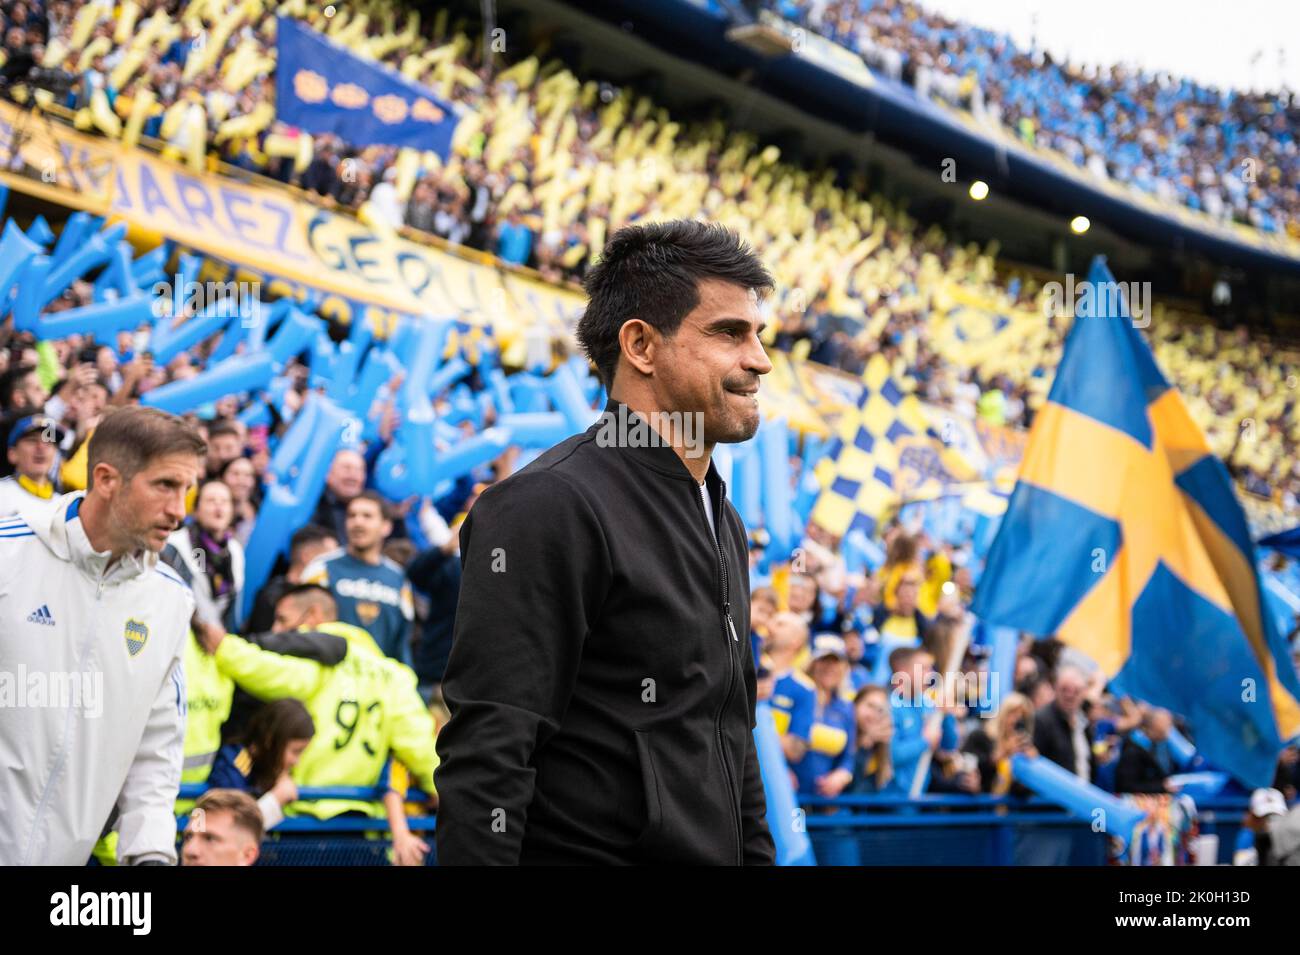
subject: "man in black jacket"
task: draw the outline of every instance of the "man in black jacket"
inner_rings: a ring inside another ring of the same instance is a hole
[[[1170,711],[1157,707],[1145,708],[1140,729],[1134,729],[1124,738],[1116,770],[1115,789],[1116,793],[1138,793],[1157,794],[1173,791],[1166,780],[1175,770],[1174,760],[1168,741],[1173,725]]]
[[[757,381],[772,369],[760,341],[759,296],[772,287],[771,276],[735,235],[716,225],[679,221],[624,228],[612,238],[585,282],[590,301],[576,333],[611,394],[604,413],[590,429],[557,445],[519,472],[483,492],[460,529],[463,580],[443,693],[452,717],[438,738],[440,808],[436,834],[439,864],[770,864],[775,858],[754,744],[755,672],[748,640],[747,533],[710,458],[715,443],[747,440],[758,428]]]
[[[1041,708],[1035,716],[1033,742],[1040,755],[1056,763],[1087,782],[1091,781],[1096,771],[1092,749],[1092,728],[1084,710],[1086,679],[1083,673],[1074,666],[1064,665],[1058,669],[1055,684],[1056,700]]]

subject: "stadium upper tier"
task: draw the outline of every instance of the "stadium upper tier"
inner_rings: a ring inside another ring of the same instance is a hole
[[[1025,424],[1047,393],[1068,321],[1045,317],[1043,279],[996,268],[997,247],[956,246],[936,226],[924,230],[900,208],[867,191],[865,178],[791,164],[776,148],[719,120],[687,123],[633,89],[575,75],[561,60],[511,44],[504,69],[487,68],[471,23],[450,24],[446,9],[430,19],[393,3],[339,4],[332,18],[302,0],[283,3],[155,0],[114,4],[33,1],[4,4],[6,56],[28,52],[46,68],[71,74],[67,101],[78,126],[131,142],[143,136],[160,140],[164,153],[199,166],[230,165],[299,186],[310,200],[356,213],[376,231],[411,229],[494,252],[506,261],[533,265],[552,280],[580,278],[614,230],[632,220],[706,216],[736,229],[758,249],[778,280],[769,335],[775,345],[855,373],[878,351],[891,360],[896,376],[936,402],[975,410],[979,396],[993,388],[1005,393],[1011,424]],[[1300,496],[1300,426],[1294,405],[1300,362],[1268,341],[1216,330],[1202,319],[1155,304],[1149,317],[1157,357],[1184,394],[1213,446],[1247,485],[1271,493],[1290,508]],[[333,139],[315,139],[274,120],[275,14],[299,17],[361,55],[381,60],[465,108],[450,159],[386,147],[355,149]]]
[[[1049,147],[1099,177],[1130,184],[1160,198],[1177,201],[1218,219],[1242,222],[1269,233],[1284,232],[1300,239],[1300,109],[1289,92],[1254,94],[1205,87],[1185,78],[1110,65],[1085,67],[1054,62],[1050,56],[1020,47],[1008,36],[931,12],[908,0],[765,0],[764,6],[860,54],[870,66],[926,95],[967,109],[991,123],[1001,124],[1026,142]]]

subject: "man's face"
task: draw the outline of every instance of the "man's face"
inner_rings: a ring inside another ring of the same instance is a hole
[[[32,480],[44,479],[53,466],[57,453],[57,448],[53,443],[46,441],[41,431],[36,431],[17,441],[13,448],[8,449],[8,460],[18,474]]]
[[[232,814],[224,810],[207,810],[198,817],[193,818],[185,833],[182,854],[183,864],[187,866],[251,866],[257,859],[260,848],[248,831],[235,825]]]
[[[241,455],[243,442],[237,434],[219,434],[209,440],[209,464],[214,473],[227,463]]]
[[[806,640],[806,627],[801,618],[792,612],[782,612],[774,615],[769,624],[769,632],[768,645],[770,650],[779,653],[797,653]]]
[[[1152,741],[1158,743],[1168,739],[1173,726],[1171,714],[1167,710],[1159,709],[1152,714],[1147,730],[1147,734]]]
[[[760,598],[751,601],[751,628],[761,631],[766,628],[776,610],[775,604],[764,598]]]
[[[310,542],[302,545],[298,550],[296,556],[287,576],[291,583],[298,583],[302,571],[319,556],[338,547],[338,541],[331,536],[322,540]]]
[[[293,597],[286,597],[277,602],[274,613],[273,626],[274,632],[281,633],[294,631],[306,623],[306,611],[302,603]]]
[[[385,519],[378,505],[372,500],[355,500],[348,506],[345,524],[345,530],[349,546],[354,550],[365,550],[379,545],[392,531],[392,523]]]
[[[898,614],[905,615],[913,613],[916,609],[919,586],[915,580],[909,579],[903,579],[897,586],[895,597],[895,602]]]
[[[349,501],[365,490],[365,462],[361,455],[354,451],[346,450],[337,453],[332,463],[326,482],[329,488],[340,500]]]
[[[815,598],[815,588],[811,579],[804,577],[799,577],[791,579],[789,589],[789,603],[791,611],[798,613],[803,613],[812,608]]]
[[[83,421],[102,415],[108,400],[108,393],[100,383],[96,382],[79,387],[74,397],[78,420]]]
[[[1063,670],[1058,677],[1056,688],[1056,698],[1062,710],[1068,713],[1073,713],[1079,708],[1085,688],[1083,680],[1078,672],[1071,670]]]
[[[186,496],[197,480],[202,460],[183,451],[156,457],[129,480],[123,483],[119,474],[111,486],[109,508],[112,532],[121,547],[128,552],[144,549],[157,553],[164,548],[168,536],[184,521]],[[101,479],[96,475],[96,487]]]
[[[14,402],[16,407],[35,408],[42,408],[48,399],[48,393],[42,385],[36,372],[32,371],[20,379],[14,392]]]
[[[772,367],[758,336],[763,327],[755,292],[715,278],[699,282],[700,304],[684,318],[674,336],[660,339],[654,365],[655,390],[662,410],[669,412],[702,413],[705,443],[728,443],[748,440],[755,434],[761,421],[757,396],[760,376],[769,373]]]

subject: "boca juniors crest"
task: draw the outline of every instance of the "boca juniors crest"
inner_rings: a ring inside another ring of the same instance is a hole
[[[126,621],[124,634],[128,652],[134,658],[143,648],[148,640],[149,630],[147,625],[134,617]]]

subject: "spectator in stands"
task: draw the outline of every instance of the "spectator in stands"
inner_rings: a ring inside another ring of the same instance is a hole
[[[1115,792],[1120,793],[1160,793],[1177,791],[1177,787],[1169,782],[1169,778],[1175,771],[1175,764],[1169,741],[1173,720],[1169,711],[1158,707],[1145,707],[1140,728],[1132,729],[1125,737],[1121,747],[1115,778]]]
[[[259,591],[252,611],[244,629],[245,635],[272,630],[275,604],[287,589],[302,582],[303,571],[319,557],[338,548],[338,541],[329,530],[314,524],[307,524],[295,531],[290,540],[288,568],[283,575],[272,577]]]
[[[1071,665],[1064,665],[1058,669],[1054,686],[1054,701],[1041,709],[1035,714],[1033,742],[1039,753],[1085,781],[1091,781],[1093,775],[1092,728],[1083,707],[1087,681],[1082,671]]]
[[[417,645],[413,653],[413,666],[419,679],[422,697],[429,701],[438,695],[450,652],[461,579],[458,536],[450,533],[441,544],[427,549],[414,557],[405,569],[409,585],[427,598],[428,605]]]
[[[851,698],[842,692],[848,669],[847,653],[842,639],[834,634],[825,633],[816,635],[812,643],[808,675],[815,688],[815,703],[808,747],[801,758],[791,766],[798,781],[798,793],[830,797],[838,796],[853,781],[853,769],[856,756],[856,719]]]
[[[232,498],[233,514],[232,531],[235,538],[242,546],[246,547],[256,519],[260,495],[260,486],[254,465],[251,459],[242,455],[229,460],[219,473],[220,480],[229,488]]]
[[[231,629],[237,629],[234,624],[240,612],[240,602],[244,581],[245,556],[243,547],[232,533],[233,503],[230,489],[219,480],[208,480],[199,488],[195,502],[195,510],[186,524],[172,533],[169,539],[192,573],[192,586],[203,591],[203,604],[210,603],[218,617],[216,621]]]
[[[894,730],[892,754],[899,786],[905,792],[924,793],[929,787],[932,754],[941,749],[952,750],[957,748],[957,727],[952,715],[939,711],[929,689],[933,683],[934,663],[931,654],[918,647],[898,647],[891,652],[888,659],[892,671],[890,700]]]
[[[774,679],[771,705],[777,730],[781,737],[782,748],[788,762],[793,766],[801,760],[809,745],[816,705],[816,687],[796,665],[808,641],[808,628],[803,619],[792,611],[784,611],[773,615],[768,627],[767,660]]]
[[[18,364],[7,371],[0,378],[0,410],[7,414],[11,412],[33,412],[42,411],[49,395],[39,376],[36,365],[32,364]]]
[[[969,733],[962,748],[964,752],[974,754],[977,759],[981,792],[995,795],[1024,794],[1023,788],[1014,783],[1011,773],[1011,757],[1018,753],[1031,757],[1039,755],[1033,746],[1034,724],[1034,709],[1029,699],[1019,693],[1011,692],[1003,699],[991,719],[984,721]]]
[[[1234,865],[1300,866],[1300,803],[1288,809],[1282,794],[1277,789],[1257,789],[1252,793],[1248,811],[1243,821],[1242,834],[1244,838],[1239,842],[1234,858]]]
[[[312,523],[332,531],[338,540],[346,540],[346,520],[348,503],[365,489],[367,472],[365,457],[355,449],[343,448],[336,453],[326,477],[326,484],[312,518]]]
[[[854,700],[857,749],[854,770],[854,780],[850,790],[851,794],[899,793],[895,777],[891,748],[894,732],[888,689],[877,684],[860,688]]]
[[[298,790],[291,774],[316,731],[311,715],[299,700],[286,698],[266,703],[250,718],[241,743],[226,744],[218,751],[208,778],[209,786],[245,791],[256,798],[265,829],[270,830],[284,818],[284,808],[298,798]]]
[[[801,573],[791,573],[788,583],[788,605],[789,611],[799,616],[810,629],[817,626],[817,588],[815,580],[809,575]]]
[[[383,555],[384,542],[393,530],[389,504],[374,491],[363,491],[352,499],[347,508],[345,548],[322,555],[303,571],[303,581],[327,587],[333,594],[338,604],[339,620],[365,630],[385,654],[409,666],[412,659],[410,635],[414,613],[413,598],[402,567]]]
[[[524,222],[518,210],[511,210],[505,221],[497,227],[495,251],[499,258],[506,262],[518,265],[526,265],[532,253],[533,233]]]
[[[207,477],[217,479],[227,464],[244,455],[245,433],[243,427],[235,422],[227,420],[219,420],[208,426],[207,437],[209,449],[207,461]]]
[[[779,611],[779,601],[775,590],[771,586],[756,587],[751,591],[750,622],[750,633],[751,649],[756,668],[761,666],[764,641],[771,619]]]
[[[182,864],[186,866],[252,866],[258,859],[264,832],[261,812],[256,801],[246,792],[227,789],[211,789],[203,794],[197,801],[183,836]]]
[[[52,477],[64,435],[52,417],[37,414],[20,418],[9,428],[7,459],[13,470],[12,474],[0,480],[0,518],[12,515],[33,500],[49,500],[60,491]]]

